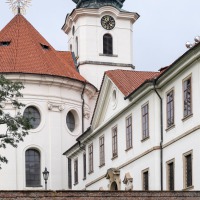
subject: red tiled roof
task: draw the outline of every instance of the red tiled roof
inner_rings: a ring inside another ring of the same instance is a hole
[[[143,83],[147,80],[157,77],[160,73],[161,72],[155,72],[137,71],[119,70],[114,70],[110,71],[107,71],[106,74],[114,83],[122,93],[126,96],[127,96],[135,90]]]
[[[0,45],[0,72],[3,73],[28,73],[37,74],[52,75],[71,78],[81,81],[85,81],[85,79],[76,71],[73,60],[71,52],[60,52],[55,50],[41,35],[22,15],[18,14],[0,31],[0,42],[10,42],[10,45],[6,46]],[[42,45],[46,45],[47,49],[43,48]]]

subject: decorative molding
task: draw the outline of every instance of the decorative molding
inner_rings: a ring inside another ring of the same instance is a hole
[[[78,67],[79,69],[80,65],[90,64],[93,65],[97,65],[110,66],[125,67],[129,67],[133,69],[135,69],[135,66],[131,64],[118,63],[108,62],[93,61],[83,61],[78,63]]]
[[[117,190],[121,190],[121,183],[120,174],[120,170],[116,168],[111,168],[107,170],[106,179],[109,179],[108,189],[112,191]],[[114,187],[117,186],[117,188]]]
[[[50,102],[47,103],[48,110],[56,112],[60,112],[64,110],[65,108],[65,107],[64,103]]]
[[[133,189],[133,179],[129,172],[127,174],[126,172],[123,182],[126,186],[125,189],[127,191],[132,191]]]

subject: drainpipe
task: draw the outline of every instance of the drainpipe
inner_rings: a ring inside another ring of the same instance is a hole
[[[160,180],[160,187],[162,192],[163,190],[163,103],[162,99],[160,95],[156,89],[155,87],[156,85],[156,80],[154,80],[153,83],[154,87],[154,91],[155,91],[160,100],[160,132],[161,136],[160,145],[160,175],[161,173]]]
[[[81,94],[82,104],[82,135],[84,132],[84,107],[85,103],[84,96],[85,86],[86,88],[86,82],[84,82],[84,86]]]

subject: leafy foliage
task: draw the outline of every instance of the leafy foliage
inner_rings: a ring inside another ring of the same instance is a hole
[[[1,148],[6,149],[7,145],[11,145],[12,147],[16,148],[19,142],[22,141],[24,137],[28,134],[28,130],[31,129],[31,125],[29,119],[23,117],[23,115],[18,111],[25,105],[19,102],[18,98],[24,97],[23,96],[20,91],[24,88],[23,84],[20,82],[13,82],[9,80],[8,80],[2,75],[0,75],[0,128],[0,150]],[[3,108],[6,103],[8,103],[12,105],[15,110],[15,116],[13,116],[8,112],[6,112]],[[0,153],[0,170],[1,168],[1,163],[6,163],[8,162],[7,158],[3,156]]]

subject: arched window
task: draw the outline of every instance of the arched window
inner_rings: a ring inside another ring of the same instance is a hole
[[[78,37],[76,37],[76,55],[78,58],[79,55],[79,53],[78,48],[79,48],[78,43]]]
[[[25,153],[25,159],[26,177],[26,187],[40,187],[41,185],[41,174],[40,157],[40,152],[38,150],[34,149],[28,149]]]
[[[105,54],[112,55],[113,53],[113,40],[111,35],[109,34],[105,34],[103,37],[103,54]]]

